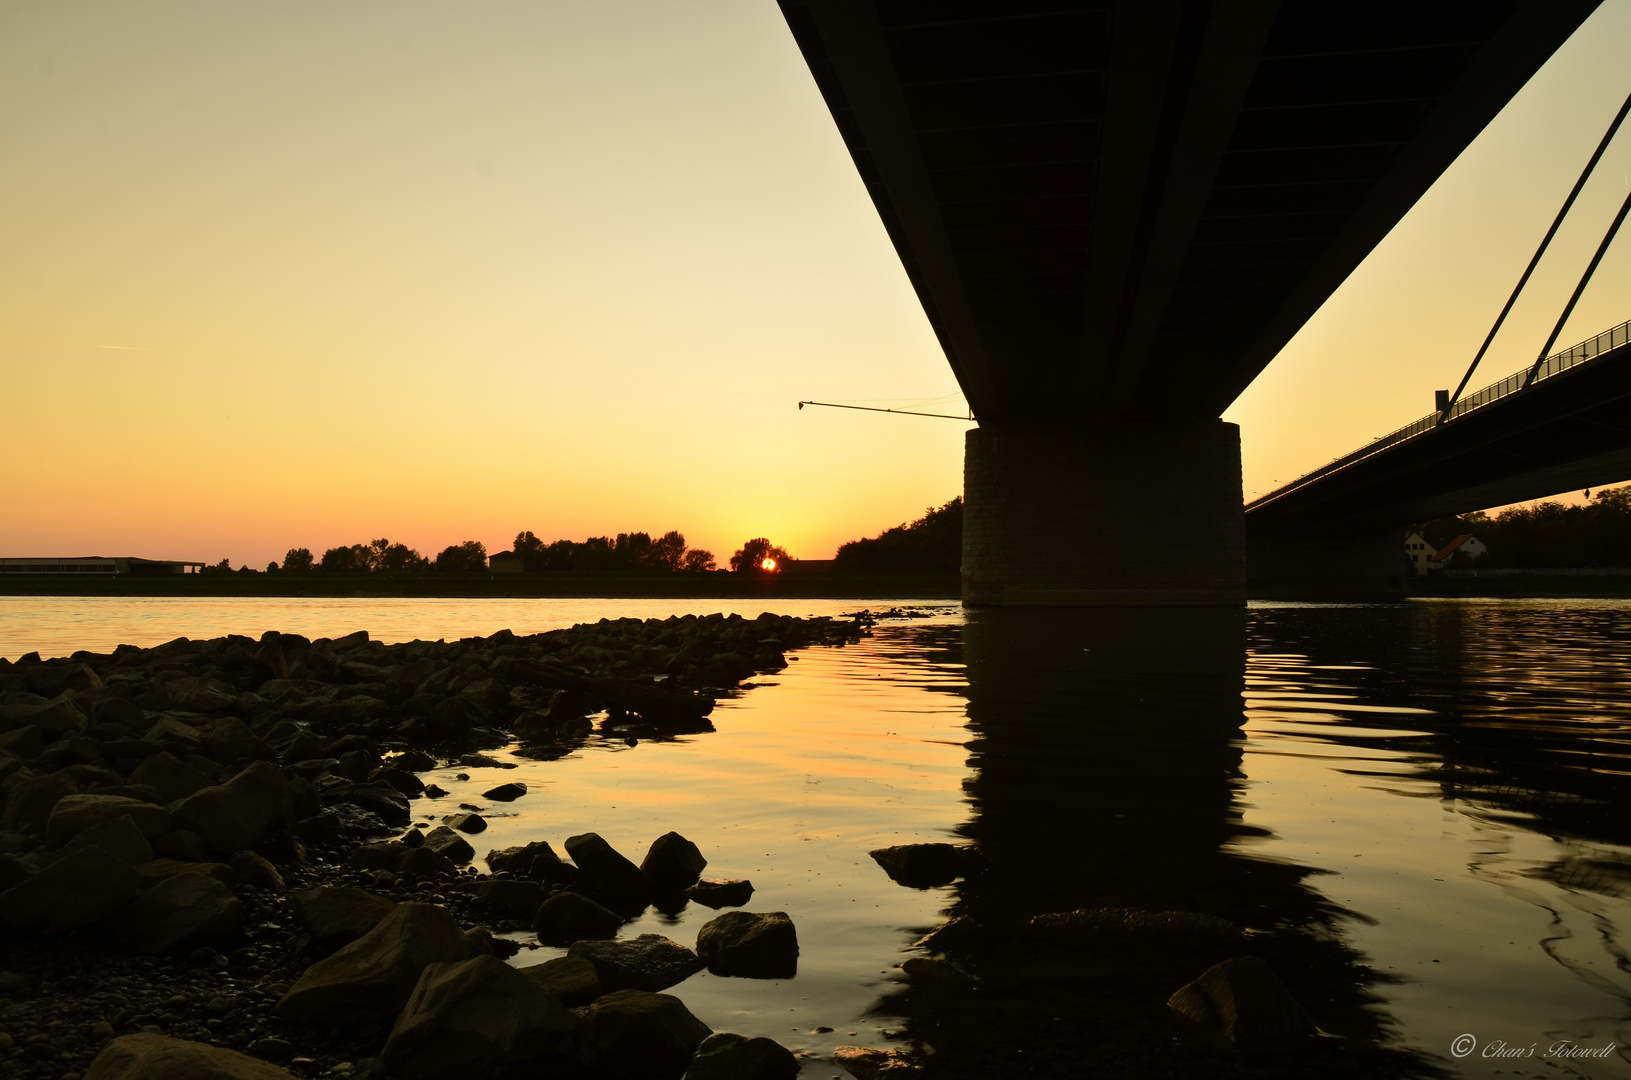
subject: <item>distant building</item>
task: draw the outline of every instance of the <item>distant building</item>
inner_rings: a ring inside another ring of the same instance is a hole
[[[79,557],[47,558],[0,558],[0,574],[50,574],[151,576],[174,575],[200,572],[206,565],[201,562],[155,560],[133,557]]]
[[[1426,576],[1435,557],[1435,549],[1418,533],[1412,533],[1407,538],[1405,546],[1406,553],[1419,576]]]
[[[1464,554],[1473,559],[1488,552],[1488,547],[1473,534],[1464,534],[1457,537],[1434,556],[1431,565],[1431,569],[1443,569],[1455,555]]]
[[[505,551],[492,554],[489,558],[489,570],[494,573],[521,573],[524,569],[524,561],[521,555],[513,551]]]

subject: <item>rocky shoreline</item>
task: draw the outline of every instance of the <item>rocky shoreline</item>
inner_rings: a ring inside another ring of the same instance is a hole
[[[719,616],[608,621],[537,635],[382,645],[363,633],[318,642],[276,632],[64,657],[0,663],[0,1061],[17,1077],[243,1076],[248,1077],[527,1075],[630,1077],[796,1076],[799,1061],[773,1041],[712,1032],[664,990],[700,969],[746,977],[785,978],[797,968],[797,930],[783,913],[746,911],[751,882],[701,878],[707,858],[678,833],[657,838],[639,866],[591,832],[567,839],[563,854],[541,842],[475,856],[485,823],[477,805],[434,822],[415,813],[427,769],[501,766],[483,752],[520,741],[519,753],[545,760],[569,754],[601,726],[626,739],[708,730],[714,698],[786,665],[793,649],[853,643],[872,619]],[[702,927],[695,950],[652,934],[618,941],[619,926],[648,907],[694,902],[728,910]],[[525,931],[570,953],[527,969],[507,965]],[[854,1050],[856,1074],[909,1067],[896,1052]],[[495,782],[486,802],[525,800],[525,784]]]

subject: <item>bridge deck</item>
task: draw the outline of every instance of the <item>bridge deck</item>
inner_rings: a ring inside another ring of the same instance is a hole
[[[1527,368],[1460,400],[1442,423],[1434,412],[1247,504],[1247,529],[1302,532],[1332,527],[1365,527],[1397,525],[1631,479],[1631,321],[1549,357],[1532,384],[1526,387]]]

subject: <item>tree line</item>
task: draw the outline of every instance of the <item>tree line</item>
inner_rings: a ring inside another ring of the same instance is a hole
[[[959,496],[941,506],[928,508],[922,518],[887,529],[876,537],[846,542],[838,548],[834,561],[837,568],[846,570],[937,571],[957,572],[961,567],[963,503]]]
[[[581,542],[562,539],[547,543],[528,530],[517,534],[511,550],[521,558],[525,571],[647,570],[677,572],[702,572],[717,569],[713,554],[705,549],[688,547],[682,533],[672,530],[655,538],[644,532],[620,533],[613,537],[591,537]],[[488,553],[482,541],[472,540],[450,545],[431,558],[402,543],[380,538],[370,542],[338,546],[325,550],[320,558],[306,547],[291,548],[281,562],[267,565],[267,572],[388,573],[419,572],[482,572],[488,569]],[[231,570],[229,560],[224,560],[210,570]]]
[[[1451,565],[1527,568],[1612,566],[1631,567],[1631,485],[1597,491],[1584,505],[1570,505],[1549,501],[1504,510],[1494,517],[1479,512],[1422,523],[1412,528],[1440,550],[1461,534],[1473,533],[1490,548],[1487,555],[1474,559],[1459,555],[1451,560]]]

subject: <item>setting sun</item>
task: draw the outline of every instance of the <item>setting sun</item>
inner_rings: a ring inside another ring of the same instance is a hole
[[[767,572],[775,572],[778,567],[776,560],[770,557],[765,557],[760,564],[760,568]]]

